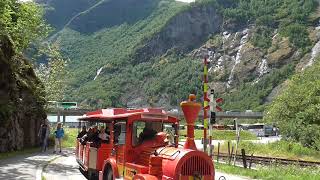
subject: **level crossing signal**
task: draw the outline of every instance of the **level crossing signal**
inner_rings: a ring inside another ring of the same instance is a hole
[[[210,124],[215,124],[216,122],[216,111],[222,111],[222,108],[217,104],[223,103],[223,99],[222,98],[218,98],[214,99],[214,91],[215,90],[211,89],[210,96],[210,116],[211,114],[210,120]]]

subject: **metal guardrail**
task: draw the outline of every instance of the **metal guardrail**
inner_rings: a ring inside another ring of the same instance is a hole
[[[263,117],[263,112],[216,112],[216,117],[219,118],[230,118],[247,119],[262,119]],[[180,111],[178,112],[169,112],[169,114],[176,116],[183,117],[183,113]],[[203,113],[202,110],[199,114],[199,118],[201,118],[203,117]]]
[[[217,118],[263,118],[263,113],[261,112],[217,112],[216,115]]]
[[[262,119],[263,117],[263,113],[261,112],[217,112],[216,115],[217,118],[230,118],[249,119]],[[73,116],[81,116],[86,113],[90,111],[92,111],[92,109],[49,109],[48,111],[47,109],[47,114],[54,115],[58,115],[56,114],[60,113],[60,115]],[[168,112],[168,114],[181,117],[183,116],[183,114],[180,110],[179,112]],[[199,118],[201,118],[203,115],[204,114],[200,112],[199,114]]]

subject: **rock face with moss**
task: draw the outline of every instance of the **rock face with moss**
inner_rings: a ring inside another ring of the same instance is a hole
[[[266,49],[254,46],[252,41],[255,27],[251,27],[232,32],[225,31],[219,34],[213,36],[200,48],[193,51],[192,55],[199,59],[204,53],[208,53],[210,62],[209,69],[209,74],[210,86],[215,89],[215,92],[223,96],[226,101],[223,108],[230,109],[243,110],[252,108],[258,111],[262,110],[267,103],[271,102],[273,98],[277,96],[286,80],[297,71],[303,69],[311,61],[313,56],[317,56],[319,47],[318,48],[319,36],[318,27],[309,27],[310,34],[315,34],[311,41],[314,46],[311,52],[304,53],[299,49],[290,44],[289,39],[280,35],[275,29],[272,35],[272,42],[270,47]]]
[[[44,103],[44,91],[41,82],[37,79],[30,63],[23,57],[14,53],[13,46],[10,40],[7,36],[0,36],[0,152],[5,152],[15,150],[19,150],[25,147],[31,147],[37,145],[38,141],[37,135],[41,122],[47,117],[43,107]]]

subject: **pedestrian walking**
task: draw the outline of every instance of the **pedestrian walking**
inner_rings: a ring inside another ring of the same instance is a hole
[[[55,135],[55,141],[54,154],[57,150],[59,145],[59,147],[60,152],[59,150],[60,154],[62,150],[61,145],[62,147],[62,139],[64,136],[64,131],[62,127],[62,125],[63,124],[59,123],[57,124],[57,128],[54,133]]]
[[[43,123],[42,125],[41,123],[40,129],[38,133],[38,137],[40,138],[41,151],[44,152],[47,150],[48,143],[48,139],[50,134],[50,129],[49,124],[47,118]]]

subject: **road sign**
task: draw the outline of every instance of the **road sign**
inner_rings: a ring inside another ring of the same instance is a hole
[[[78,108],[77,103],[78,102],[58,102],[58,107],[64,109],[77,109]]]

